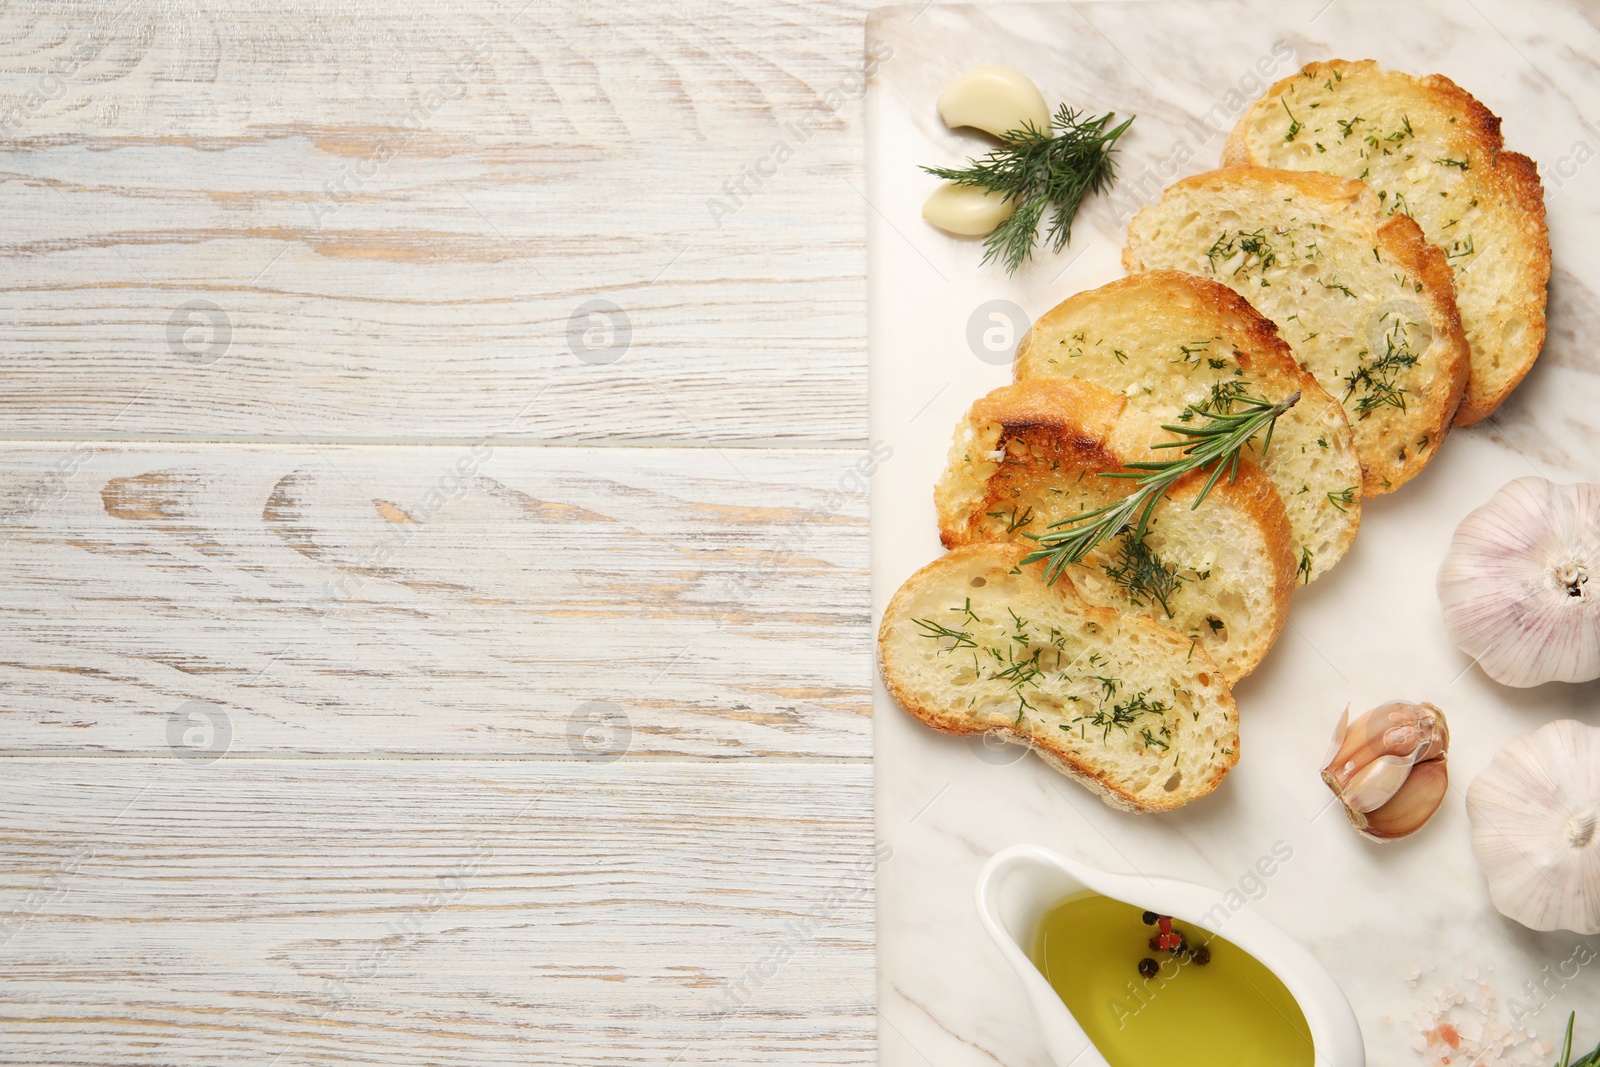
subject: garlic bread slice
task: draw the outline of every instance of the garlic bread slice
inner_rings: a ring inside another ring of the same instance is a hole
[[[1453,275],[1443,252],[1427,243],[1415,222],[1403,214],[1386,215],[1375,193],[1360,181],[1311,172],[1235,166],[1192,176],[1169,187],[1159,202],[1142,209],[1132,221],[1123,263],[1132,272],[1173,268],[1215,280],[1237,291],[1276,326],[1302,366],[1346,409],[1363,469],[1363,491],[1370,496],[1393,491],[1421,471],[1436,452],[1452,422],[1467,380],[1468,351],[1454,300]]]
[[[1361,470],[1346,412],[1297,362],[1274,326],[1234,291],[1219,283],[1178,271],[1150,271],[1074,295],[1037,319],[1018,346],[1013,370],[1017,379],[1076,377],[1127,397],[1123,418],[1144,421],[1144,444],[1176,439],[1160,426],[1180,422],[1186,407],[1208,403],[1214,391],[1242,390],[1255,397],[1281,398],[1299,389],[1302,400],[1278,419],[1269,451],[1261,455],[1257,441],[1247,453],[1275,485],[1285,506],[1292,537],[1292,553],[1306,581],[1319,577],[1341,558],[1355,537],[1361,518]],[[1148,454],[1124,458],[1161,458],[1160,451],[1147,449]]]
[[[1544,344],[1551,257],[1542,184],[1535,163],[1525,155],[1504,150],[1500,118],[1444,75],[1417,76],[1381,68],[1374,60],[1315,62],[1276,84],[1242,116],[1224,148],[1224,162],[1317,171],[1363,180],[1375,190],[1386,213],[1412,216],[1429,241],[1443,250],[1454,272],[1460,320],[1471,352],[1471,371],[1456,425],[1474,424],[1492,413],[1530,370]]]
[[[1126,531],[1104,540],[1068,570],[1078,593],[1092,604],[1148,616],[1195,641],[1215,659],[1230,684],[1252,671],[1267,653],[1284,624],[1297,574],[1285,509],[1273,484],[1248,460],[1242,460],[1236,479],[1221,478],[1197,508],[1193,505],[1208,475],[1199,471],[1176,483],[1155,509],[1142,542]],[[1054,524],[1117,502],[1137,490],[1133,479],[1104,477],[1124,470],[1129,455],[1141,452],[1144,424],[1123,418],[1126,398],[1077,379],[1030,379],[999,388],[975,403],[955,434],[946,471],[934,490],[942,541],[949,548],[984,542],[1010,542],[1034,548],[1029,536],[1043,534]]]
[[[1239,759],[1238,710],[1215,662],[1189,639],[1148,619],[1092,605],[1079,596],[1069,575],[1046,586],[1037,565],[1021,565],[1027,547],[984,543],[954,550],[915,573],[898,590],[885,611],[879,634],[880,668],[887,690],[906,710],[934,729],[956,734],[993,734],[1033,748],[1046,762],[1099,795],[1109,805],[1131,812],[1172,810],[1211,792]]]

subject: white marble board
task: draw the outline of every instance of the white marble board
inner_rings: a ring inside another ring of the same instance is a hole
[[[1450,434],[1434,464],[1399,493],[1368,502],[1357,543],[1336,570],[1297,594],[1287,630],[1262,667],[1239,686],[1243,760],[1215,795],[1169,816],[1117,813],[1018,748],[995,751],[925,729],[876,689],[877,824],[888,855],[877,884],[881,1061],[884,1065],[1048,1064],[1019,986],[979,927],[972,884],[984,859],[1008,844],[1033,841],[1104,867],[1234,887],[1278,840],[1294,849],[1253,907],[1299,936],[1340,981],[1358,1013],[1374,1067],[1428,1063],[1412,1049],[1412,1000],[1475,969],[1499,991],[1503,1016],[1512,996],[1539,1010],[1530,1026],[1553,1039],[1574,1007],[1600,1040],[1600,964],[1554,981],[1579,944],[1600,950],[1600,939],[1528,932],[1495,912],[1471,853],[1464,790],[1504,740],[1561,716],[1597,723],[1595,683],[1510,690],[1487,679],[1446,637],[1433,577],[1457,522],[1507,480],[1532,473],[1564,481],[1600,479],[1600,164],[1600,8],[1577,2],[1292,2],[1156,2],[883,8],[867,24],[867,46],[877,61],[867,106],[871,407],[873,441],[892,450],[871,490],[874,620],[903,578],[939,553],[931,496],[955,422],[974,398],[1010,379],[1006,355],[969,342],[969,324],[1008,302],[1020,309],[1019,326],[1070,294],[1119,277],[1127,215],[1172,179],[1215,167],[1224,135],[1198,124],[1208,112],[1223,129],[1270,82],[1317,58],[1373,58],[1398,69],[1449,74],[1502,116],[1508,145],[1537,159],[1545,182],[1554,259],[1549,340],[1538,366],[1492,421]],[[939,234],[920,219],[920,204],[937,183],[916,165],[953,163],[987,148],[982,136],[946,130],[934,110],[939,91],[967,68],[1005,62],[1032,75],[1049,101],[1139,117],[1121,144],[1119,187],[1084,207],[1066,253],[1044,254],[1014,277],[980,263],[980,243]],[[1316,773],[1338,711],[1397,697],[1432,701],[1447,711],[1453,728],[1451,792],[1438,816],[1415,838],[1383,847],[1352,833]],[[1410,967],[1424,970],[1415,988],[1403,978]]]

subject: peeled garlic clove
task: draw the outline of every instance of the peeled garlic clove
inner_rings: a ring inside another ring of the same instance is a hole
[[[1591,484],[1557,485],[1542,478],[1528,477],[1511,481],[1460,524],[1438,574],[1437,587],[1450,637],[1496,682],[1525,688],[1553,680],[1580,682],[1600,678],[1600,486]]]
[[[990,233],[1014,211],[1015,203],[1010,198],[975,187],[946,182],[932,193],[924,204],[923,217],[933,225],[949,233],[966,236],[981,236]]]
[[[1380,840],[1391,840],[1406,836],[1421,828],[1439,808],[1448,790],[1448,775],[1445,760],[1439,759],[1415,764],[1405,782],[1389,801],[1380,807],[1364,814],[1364,824],[1357,827],[1367,836]]]
[[[1449,735],[1443,713],[1431,704],[1394,701],[1383,704],[1350,722],[1347,709],[1336,734],[1336,747],[1324,763],[1323,778],[1337,794],[1349,788],[1354,777],[1375,761],[1385,757],[1405,758],[1406,766],[1438,757],[1447,751]]]
[[[1421,827],[1437,809],[1448,785],[1445,764],[1450,733],[1442,711],[1430,704],[1393,701],[1384,704],[1350,721],[1348,709],[1342,715],[1321,777],[1342,803],[1351,822],[1362,833],[1379,841],[1408,835]]]
[[[1473,849],[1497,910],[1533,930],[1566,930],[1583,935],[1600,934],[1600,730],[1572,720],[1559,720],[1507,742],[1467,789],[1467,810],[1472,826]]]
[[[1041,132],[1049,130],[1050,114],[1042,93],[1028,77],[1015,69],[1004,66],[989,66],[975,69],[957,79],[938,98],[937,107],[940,115],[951,128],[966,126],[977,128],[999,137],[1028,125]]]

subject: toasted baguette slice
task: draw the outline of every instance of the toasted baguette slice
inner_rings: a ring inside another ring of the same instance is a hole
[[[879,635],[880,664],[886,688],[905,709],[935,729],[958,734],[990,733],[1033,748],[1044,760],[1118,808],[1138,812],[1170,811],[1211,792],[1238,760],[1238,710],[1216,664],[1186,637],[1144,618],[1088,604],[1065,576],[1045,586],[1037,565],[1021,566],[1025,547],[987,543],[958,549],[921,569],[901,586],[886,609]]]
[[[1128,397],[1123,419],[1142,419],[1146,444],[1177,438],[1160,426],[1181,423],[1187,406],[1209,403],[1214,389],[1242,388],[1250,396],[1276,401],[1299,389],[1301,401],[1277,420],[1270,448],[1264,456],[1253,443],[1249,453],[1276,487],[1285,506],[1292,537],[1292,553],[1306,582],[1320,576],[1341,558],[1355,537],[1361,516],[1361,468],[1345,412],[1296,361],[1274,326],[1238,294],[1216,282],[1174,270],[1138,274],[1071,297],[1036,320],[1016,349],[1015,378],[1077,377]],[[1164,458],[1150,448],[1147,455],[1123,458]]]
[[[1318,171],[1364,180],[1377,191],[1386,212],[1410,214],[1431,242],[1443,249],[1454,270],[1460,319],[1472,354],[1469,384],[1455,424],[1471,425],[1492,413],[1532,367],[1544,343],[1547,293],[1551,264],[1543,191],[1536,164],[1524,155],[1504,151],[1499,118],[1442,74],[1422,77],[1382,69],[1374,60],[1316,62],[1277,84],[1243,115],[1224,148],[1224,162]]]
[[[1435,454],[1456,412],[1467,379],[1468,353],[1454,300],[1452,274],[1443,253],[1426,242],[1418,226],[1405,215],[1386,216],[1375,194],[1361,182],[1315,173],[1251,167],[1228,167],[1182,180],[1167,189],[1160,202],[1142,209],[1133,220],[1123,262],[1131,272],[1169,267],[1212,278],[1231,287],[1277,325],[1299,361],[1346,408],[1362,465],[1365,494],[1389,493],[1416,475]]]
[[[1234,480],[1220,480],[1197,509],[1192,506],[1207,477],[1197,472],[1176,484],[1156,507],[1141,549],[1126,533],[1106,539],[1070,569],[1077,592],[1093,604],[1146,615],[1192,639],[1213,656],[1230,684],[1254,669],[1269,650],[1285,622],[1296,573],[1285,509],[1272,483],[1246,459]],[[1052,524],[1121,500],[1138,488],[1131,479],[1101,477],[1124,469],[1125,455],[1138,449],[1144,425],[1121,420],[1125,398],[1078,379],[1030,379],[997,389],[978,401],[957,429],[948,467],[934,491],[941,535],[945,547],[1003,541],[1037,547],[1026,535],[1044,533]]]

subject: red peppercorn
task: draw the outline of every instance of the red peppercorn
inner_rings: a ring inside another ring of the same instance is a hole
[[[1172,930],[1172,918],[1163,916],[1158,919],[1159,929],[1163,935],[1170,934]]]

